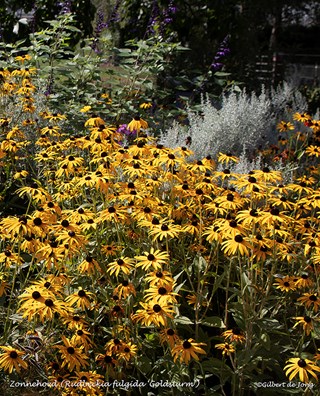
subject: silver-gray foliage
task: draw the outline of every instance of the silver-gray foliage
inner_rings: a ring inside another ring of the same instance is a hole
[[[308,107],[302,95],[288,84],[284,83],[276,89],[269,91],[262,89],[260,94],[253,93],[249,94],[244,88],[240,93],[232,92],[222,96],[220,107],[213,105],[207,96],[203,96],[200,107],[200,112],[196,112],[188,107],[187,112],[189,126],[182,126],[176,123],[167,131],[161,134],[161,143],[172,148],[185,145],[187,136],[191,137],[190,149],[194,151],[196,157],[200,158],[209,155],[215,156],[220,152],[226,153],[230,152],[235,155],[241,155],[244,151],[250,156],[258,148],[263,148],[277,143],[277,136],[276,125],[284,116],[288,121],[292,121],[292,113],[297,111],[302,112]]]

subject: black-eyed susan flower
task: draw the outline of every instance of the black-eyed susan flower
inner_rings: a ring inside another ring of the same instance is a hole
[[[86,113],[91,110],[92,106],[88,105],[85,106],[80,109],[80,112],[85,113]]]
[[[163,264],[167,264],[169,260],[170,256],[167,252],[162,252],[159,250],[152,248],[151,248],[149,252],[144,252],[144,256],[134,256],[137,261],[136,267],[140,267],[144,270],[150,270],[151,268],[155,270],[161,269]]]
[[[38,285],[34,285],[29,287],[18,297],[22,303],[22,307],[24,306],[28,307],[32,306],[35,302],[43,302],[48,298],[55,298],[54,294],[45,288]]]
[[[69,231],[66,229],[62,229],[56,239],[58,243],[59,241],[63,244],[68,246],[68,250],[73,251],[78,251],[86,245],[87,241],[87,239],[80,233],[75,233],[77,232],[71,230]]]
[[[129,361],[136,356],[138,351],[138,347],[136,345],[129,341],[130,342],[122,343],[121,347],[117,353],[118,358],[124,360],[128,362]]]
[[[169,344],[169,345],[171,349],[174,348],[175,345],[180,344],[181,344],[181,342],[180,338],[175,330],[171,328],[167,328],[160,331],[160,340],[161,344],[165,344],[165,343]]]
[[[206,354],[206,352],[200,347],[207,345],[204,343],[196,343],[193,338],[188,338],[190,339],[184,341],[180,344],[175,346],[171,351],[173,358],[173,359],[175,363],[178,359],[182,363],[188,364],[192,358],[198,361],[199,361],[198,353],[199,354]]]
[[[41,295],[39,301],[35,301],[32,305],[28,305],[26,302],[19,308],[18,312],[24,311],[22,316],[29,321],[33,321],[31,320],[40,318],[39,319],[41,323],[49,320],[53,320],[56,313],[60,315],[65,315],[69,311],[69,307],[62,301],[55,298],[47,298],[42,301]],[[34,294],[33,297],[35,299]]]
[[[131,271],[134,267],[134,259],[127,257],[123,256],[112,262],[107,265],[107,272],[111,275],[116,274],[114,275],[118,276],[120,272],[126,275],[129,275]]]
[[[101,248],[101,251],[108,256],[113,256],[117,254],[122,248],[122,246],[114,243],[113,241],[112,243],[105,245],[104,244]]]
[[[88,255],[87,255],[83,261],[78,265],[78,269],[80,273],[91,275],[89,274],[94,274],[101,271],[101,269],[98,263],[92,256]]]
[[[27,54],[23,54],[25,55],[20,55],[15,57],[15,60],[22,63],[23,65],[25,61],[28,61],[32,59],[31,55]]]
[[[279,289],[282,291],[288,292],[296,289],[297,288],[293,277],[289,276],[283,276],[281,277],[279,276],[275,279],[276,283],[274,283],[274,284],[278,290]]]
[[[96,356],[96,360],[97,364],[106,370],[107,374],[111,375],[112,377],[114,374],[114,369],[119,363],[111,354],[107,353],[103,354],[101,353]]]
[[[119,299],[126,298],[130,295],[136,296],[136,291],[134,285],[130,282],[127,280],[123,280],[114,290],[114,295],[117,295]]]
[[[6,279],[5,275],[1,274],[0,275],[0,297],[7,294],[7,293],[10,289],[10,285],[8,281]]]
[[[19,254],[13,252],[10,247],[8,247],[1,253],[0,254],[0,263],[1,263],[7,268],[8,268],[13,265],[20,265],[23,263]]]
[[[230,256],[232,255],[239,254],[243,256],[245,255],[248,256],[249,254],[249,250],[253,249],[252,245],[249,243],[248,239],[239,234],[237,234],[231,239],[225,240],[227,241],[222,242],[222,249],[226,254]]]
[[[150,282],[150,286],[163,286],[173,284],[174,281],[171,273],[167,271],[161,270],[157,270],[159,271],[154,271],[149,273],[144,277],[145,281]]]
[[[127,210],[124,208],[120,206],[116,205],[110,205],[109,207],[103,210],[99,213],[98,221],[120,222],[126,219],[127,217]]]
[[[144,298],[146,302],[151,301],[153,301],[160,304],[162,303],[167,304],[172,304],[177,302],[176,297],[178,294],[174,292],[173,291],[174,286],[175,284],[174,283],[160,286],[152,286],[148,289],[146,289]]]
[[[63,315],[63,322],[66,326],[67,324],[68,329],[72,330],[81,328],[88,325],[87,321],[85,320],[86,318],[79,315],[80,314],[74,314],[69,312],[65,315]]]
[[[143,109],[148,109],[152,107],[152,103],[150,102],[145,102],[141,103],[139,107]]]
[[[91,333],[84,328],[84,327],[80,325],[79,327],[74,330],[74,333],[69,342],[76,346],[81,346],[83,345],[85,353],[86,352],[93,346],[92,337]]]
[[[314,329],[314,324],[315,318],[309,317],[311,316],[305,315],[307,316],[296,317],[292,318],[294,319],[298,322],[293,326],[294,328],[298,326],[299,325],[301,325],[306,335],[309,335]]]
[[[98,394],[95,388],[102,386],[104,381],[103,382],[104,377],[100,374],[97,374],[96,371],[76,371],[74,377],[71,377],[72,380],[74,380],[74,383],[80,385],[77,387],[81,390],[80,391],[85,389],[85,393],[89,394],[96,395]],[[79,391],[76,392],[79,393]]]
[[[270,227],[280,223],[288,222],[289,220],[288,216],[287,216],[277,207],[271,206],[269,210],[267,211],[262,211],[260,212],[261,218],[260,216],[260,221],[262,225],[266,224]]]
[[[172,238],[176,238],[181,231],[181,227],[177,225],[173,224],[173,222],[171,221],[166,221],[168,222],[163,222],[157,225],[154,225],[152,229],[148,231],[150,235],[153,236],[153,241],[159,240],[162,241],[163,239]]]
[[[5,352],[0,354],[0,368],[6,371],[10,374],[12,373],[14,369],[19,373],[20,373],[21,369],[26,369],[28,368],[28,364],[25,360],[21,359],[27,354],[25,352],[9,346],[0,346],[0,350],[1,348]]]
[[[280,121],[282,122],[278,123],[277,128],[280,132],[286,132],[292,130],[294,130],[294,125],[290,122]]]
[[[318,381],[317,377],[316,372],[320,372],[320,368],[312,361],[308,359],[304,359],[297,357],[299,358],[291,358],[285,363],[288,363],[284,368],[286,374],[289,378],[289,382],[293,379],[298,375],[301,382],[305,383],[309,383],[309,373],[313,377]]]
[[[232,329],[224,331],[222,334],[223,337],[230,342],[237,342],[241,343],[245,341],[245,336],[243,332],[240,328],[236,327],[232,328]]]
[[[49,275],[45,277],[38,279],[39,280],[33,282],[33,287],[38,287],[54,296],[61,295],[61,293],[63,286],[61,280],[53,275]],[[29,288],[25,289],[29,291]]]
[[[218,162],[228,164],[230,162],[238,163],[239,162],[239,158],[233,155],[231,154],[233,153],[227,153],[225,154],[221,152],[219,152],[218,157]]]
[[[304,293],[302,296],[297,299],[297,301],[304,305],[305,307],[309,309],[310,308],[314,310],[314,312],[318,312],[318,311],[320,304],[320,300],[316,293]]]
[[[124,344],[124,342],[118,338],[113,338],[107,342],[105,346],[107,353],[111,354],[118,354]]]
[[[147,129],[149,124],[138,115],[136,115],[128,124],[127,126],[128,130],[132,131],[135,130],[140,133],[140,129]]]
[[[59,113],[48,113],[48,114],[44,116],[44,118],[54,123],[61,121],[66,120],[67,116]]]
[[[310,277],[308,273],[305,273],[300,276],[296,278],[295,283],[295,284],[298,289],[301,288],[312,287],[314,283],[313,279]]]
[[[90,364],[85,360],[88,360],[88,356],[83,353],[83,347],[78,347],[75,345],[68,339],[64,336],[62,336],[62,340],[64,345],[58,345],[54,346],[59,350],[62,360],[61,368],[65,367],[71,371],[75,369],[80,372],[81,367],[86,367]]]
[[[85,290],[81,288],[76,292],[70,295],[66,298],[66,302],[71,306],[77,306],[75,307],[80,308],[83,310],[92,308],[92,304],[91,300],[94,298],[94,294]]]
[[[163,303],[161,304],[155,303],[151,301],[147,303],[139,302],[143,309],[138,309],[135,314],[132,315],[132,320],[136,322],[141,322],[142,325],[147,326],[155,325],[156,326],[167,326],[167,322],[168,318],[173,319],[173,311],[172,306]]]
[[[233,344],[226,342],[224,343],[217,344],[216,343],[215,348],[221,350],[223,356],[228,355],[230,355],[235,352],[235,348]]]

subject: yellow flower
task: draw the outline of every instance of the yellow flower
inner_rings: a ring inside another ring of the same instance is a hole
[[[136,356],[138,350],[137,346],[131,343],[132,342],[122,343],[120,350],[117,354],[120,360],[121,359],[122,359],[126,361],[130,361],[132,358]]]
[[[66,366],[70,371],[75,370],[80,371],[80,368],[83,367],[89,366],[89,363],[87,362],[88,356],[83,354],[83,347],[77,347],[69,340],[64,336],[62,336],[62,340],[64,344],[63,346],[54,346],[58,349],[62,356],[63,361],[61,367],[62,368]]]
[[[215,348],[222,350],[222,354],[225,355],[230,355],[235,352],[235,347],[231,344],[227,342],[223,343],[217,344],[216,343]]]
[[[28,365],[26,361],[24,361],[21,357],[25,355],[25,352],[19,350],[15,348],[4,346],[0,346],[0,348],[4,350],[5,352],[1,354],[0,355],[0,368],[4,369],[6,372],[7,370],[10,375],[12,372],[14,368],[17,372],[20,372],[21,368],[27,369]]]
[[[174,286],[174,282],[173,284],[169,284],[160,286],[152,286],[148,289],[145,292],[145,301],[147,302],[152,300],[153,301],[160,304],[162,303],[166,304],[167,303],[176,303],[177,301],[175,296],[178,296],[178,294],[173,292],[172,290]]]
[[[144,277],[145,281],[150,282],[150,286],[159,286],[157,287],[168,285],[173,283],[174,281],[170,272],[166,271],[154,271],[150,273],[149,273]]]
[[[142,127],[142,129],[147,129],[148,127],[148,123],[144,120],[138,115],[133,118],[133,119],[127,126],[127,127],[131,132],[134,130],[136,130],[138,133]]]
[[[218,162],[222,163],[226,163],[227,164],[231,161],[235,163],[237,163],[239,162],[239,158],[235,156],[234,157],[231,153],[227,153],[225,154],[220,152],[219,151]]]
[[[78,292],[74,293],[67,297],[66,301],[70,306],[75,305],[83,310],[92,308],[91,307],[91,303],[89,299],[89,297],[93,297],[93,293],[80,289]]]
[[[150,252],[144,252],[144,256],[135,256],[135,258],[138,262],[135,267],[142,267],[143,270],[148,270],[152,267],[155,270],[161,269],[161,265],[163,264],[167,264],[169,259],[169,254],[166,252],[161,252],[160,250],[156,250],[152,248],[151,247]]]
[[[175,363],[178,359],[186,364],[188,364],[192,358],[198,361],[199,361],[199,358],[197,354],[206,354],[206,352],[200,347],[206,345],[205,343],[196,343],[192,338],[188,338],[190,339],[186,340],[182,343],[174,347],[171,352]]]
[[[21,62],[23,64],[26,60],[30,60],[33,58],[28,54],[24,54],[26,55],[20,55],[15,57],[15,60]]]
[[[295,317],[293,318],[298,321],[297,322],[293,327],[294,328],[301,324],[307,336],[308,335],[309,335],[314,328],[313,323],[313,318],[312,318],[309,316],[306,316],[302,317]]]
[[[167,328],[160,331],[160,342],[161,344],[168,343],[170,347],[170,348],[174,348],[175,345],[180,344],[181,344],[181,341],[176,331],[171,328]]]
[[[132,315],[132,318],[134,321],[141,322],[142,325],[147,326],[153,325],[160,326],[162,325],[165,326],[167,325],[167,320],[168,318],[172,319],[173,309],[172,311],[172,306],[167,305],[163,304],[156,304],[151,301],[147,303],[140,302],[140,305],[144,308],[137,310],[136,314]]]
[[[277,129],[281,132],[285,132],[290,130],[294,130],[294,126],[293,124],[289,122],[282,121],[277,125]]]
[[[239,342],[241,343],[245,341],[245,336],[240,328],[236,327],[230,330],[227,330],[222,333],[222,336],[226,339],[224,340],[228,340],[231,342]]]
[[[152,103],[150,102],[145,102],[141,104],[140,105],[139,107],[143,109],[147,109],[152,107]]]
[[[312,375],[316,380],[317,382],[318,380],[317,376],[315,372],[320,372],[320,367],[319,367],[312,361],[308,359],[302,359],[298,357],[299,358],[292,358],[287,361],[288,364],[284,367],[284,370],[286,370],[286,374],[289,378],[289,382],[290,381],[299,374],[299,380],[304,383],[308,383],[309,379],[308,374]]]
[[[85,113],[91,110],[91,106],[87,105],[89,106],[85,106],[79,110],[81,111],[79,112]]]
[[[130,295],[136,295],[136,291],[134,285],[127,280],[123,280],[120,285],[117,286],[114,290],[114,295],[118,296],[119,299],[123,298],[127,298]]]
[[[312,156],[314,156],[318,158],[320,155],[320,148],[317,146],[311,145],[307,147],[305,151],[307,155]]]
[[[126,257],[120,257],[120,258],[113,262],[109,264],[108,265],[107,272],[111,274],[110,275],[114,274],[117,276],[119,275],[120,271],[126,275],[128,275],[131,271],[134,265],[134,260],[130,258]]]
[[[320,301],[319,297],[315,294],[311,293],[304,293],[303,296],[298,298],[298,299],[296,300],[305,305],[306,308],[308,308],[312,307],[314,311],[314,312],[318,312],[318,310],[320,305]]]
[[[154,226],[154,228],[149,231],[149,235],[153,235],[153,241],[157,240],[158,238],[161,242],[164,238],[173,238],[177,237],[179,232],[182,231],[180,227],[171,223],[161,223],[159,224]]]
[[[277,286],[276,288],[281,290],[282,291],[286,291],[286,292],[297,289],[296,288],[296,285],[292,277],[288,276],[284,276],[286,277],[278,277],[276,280],[276,282],[278,282],[273,284]]]
[[[236,234],[233,239],[227,240],[222,243],[222,250],[228,255],[234,255],[238,253],[241,255],[245,255],[248,256],[249,254],[249,249],[252,249],[252,247],[245,238],[243,238],[240,234]]]

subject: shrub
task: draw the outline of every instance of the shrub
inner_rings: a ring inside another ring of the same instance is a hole
[[[229,152],[235,155],[241,155],[244,151],[250,159],[258,150],[266,148],[271,144],[277,144],[276,126],[280,119],[285,119],[297,111],[304,111],[307,107],[306,102],[300,93],[291,88],[285,83],[269,93],[263,89],[260,94],[253,93],[249,94],[244,88],[240,93],[234,91],[223,95],[220,104],[213,104],[207,96],[203,97],[198,111],[188,108],[187,112],[188,126],[182,126],[176,123],[168,130],[163,132],[161,138],[162,143],[172,147],[184,145],[187,137],[191,137],[190,147],[195,153],[198,158],[204,155],[215,155],[221,152]]]

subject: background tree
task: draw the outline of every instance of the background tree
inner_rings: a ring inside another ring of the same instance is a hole
[[[191,77],[200,71],[204,72],[210,67],[220,44],[225,37],[229,35],[230,56],[226,57],[227,70],[232,72],[233,77],[241,81],[247,81],[251,79],[257,57],[260,53],[281,51],[294,52],[310,46],[313,52],[320,53],[320,48],[315,39],[320,34],[320,29],[316,24],[319,19],[320,0],[303,1],[299,0],[209,0],[199,2],[198,0],[152,0],[124,0],[122,4],[122,19],[120,27],[120,45],[129,39],[144,37],[152,31],[152,23],[157,18],[163,25],[163,33],[166,39],[174,38],[190,49],[181,56],[176,64],[177,70],[186,72]]]
[[[96,9],[90,0],[69,0],[65,1],[47,0],[26,0],[22,2],[19,0],[2,0],[0,4],[0,31],[2,38],[5,42],[13,42],[17,40],[27,38],[29,33],[43,29],[47,27],[46,21],[55,19],[58,14],[72,11],[76,16],[76,27],[81,30],[81,33],[75,34],[71,44],[75,44],[79,41],[81,37],[85,37],[91,35],[93,31],[92,22],[95,16]]]

